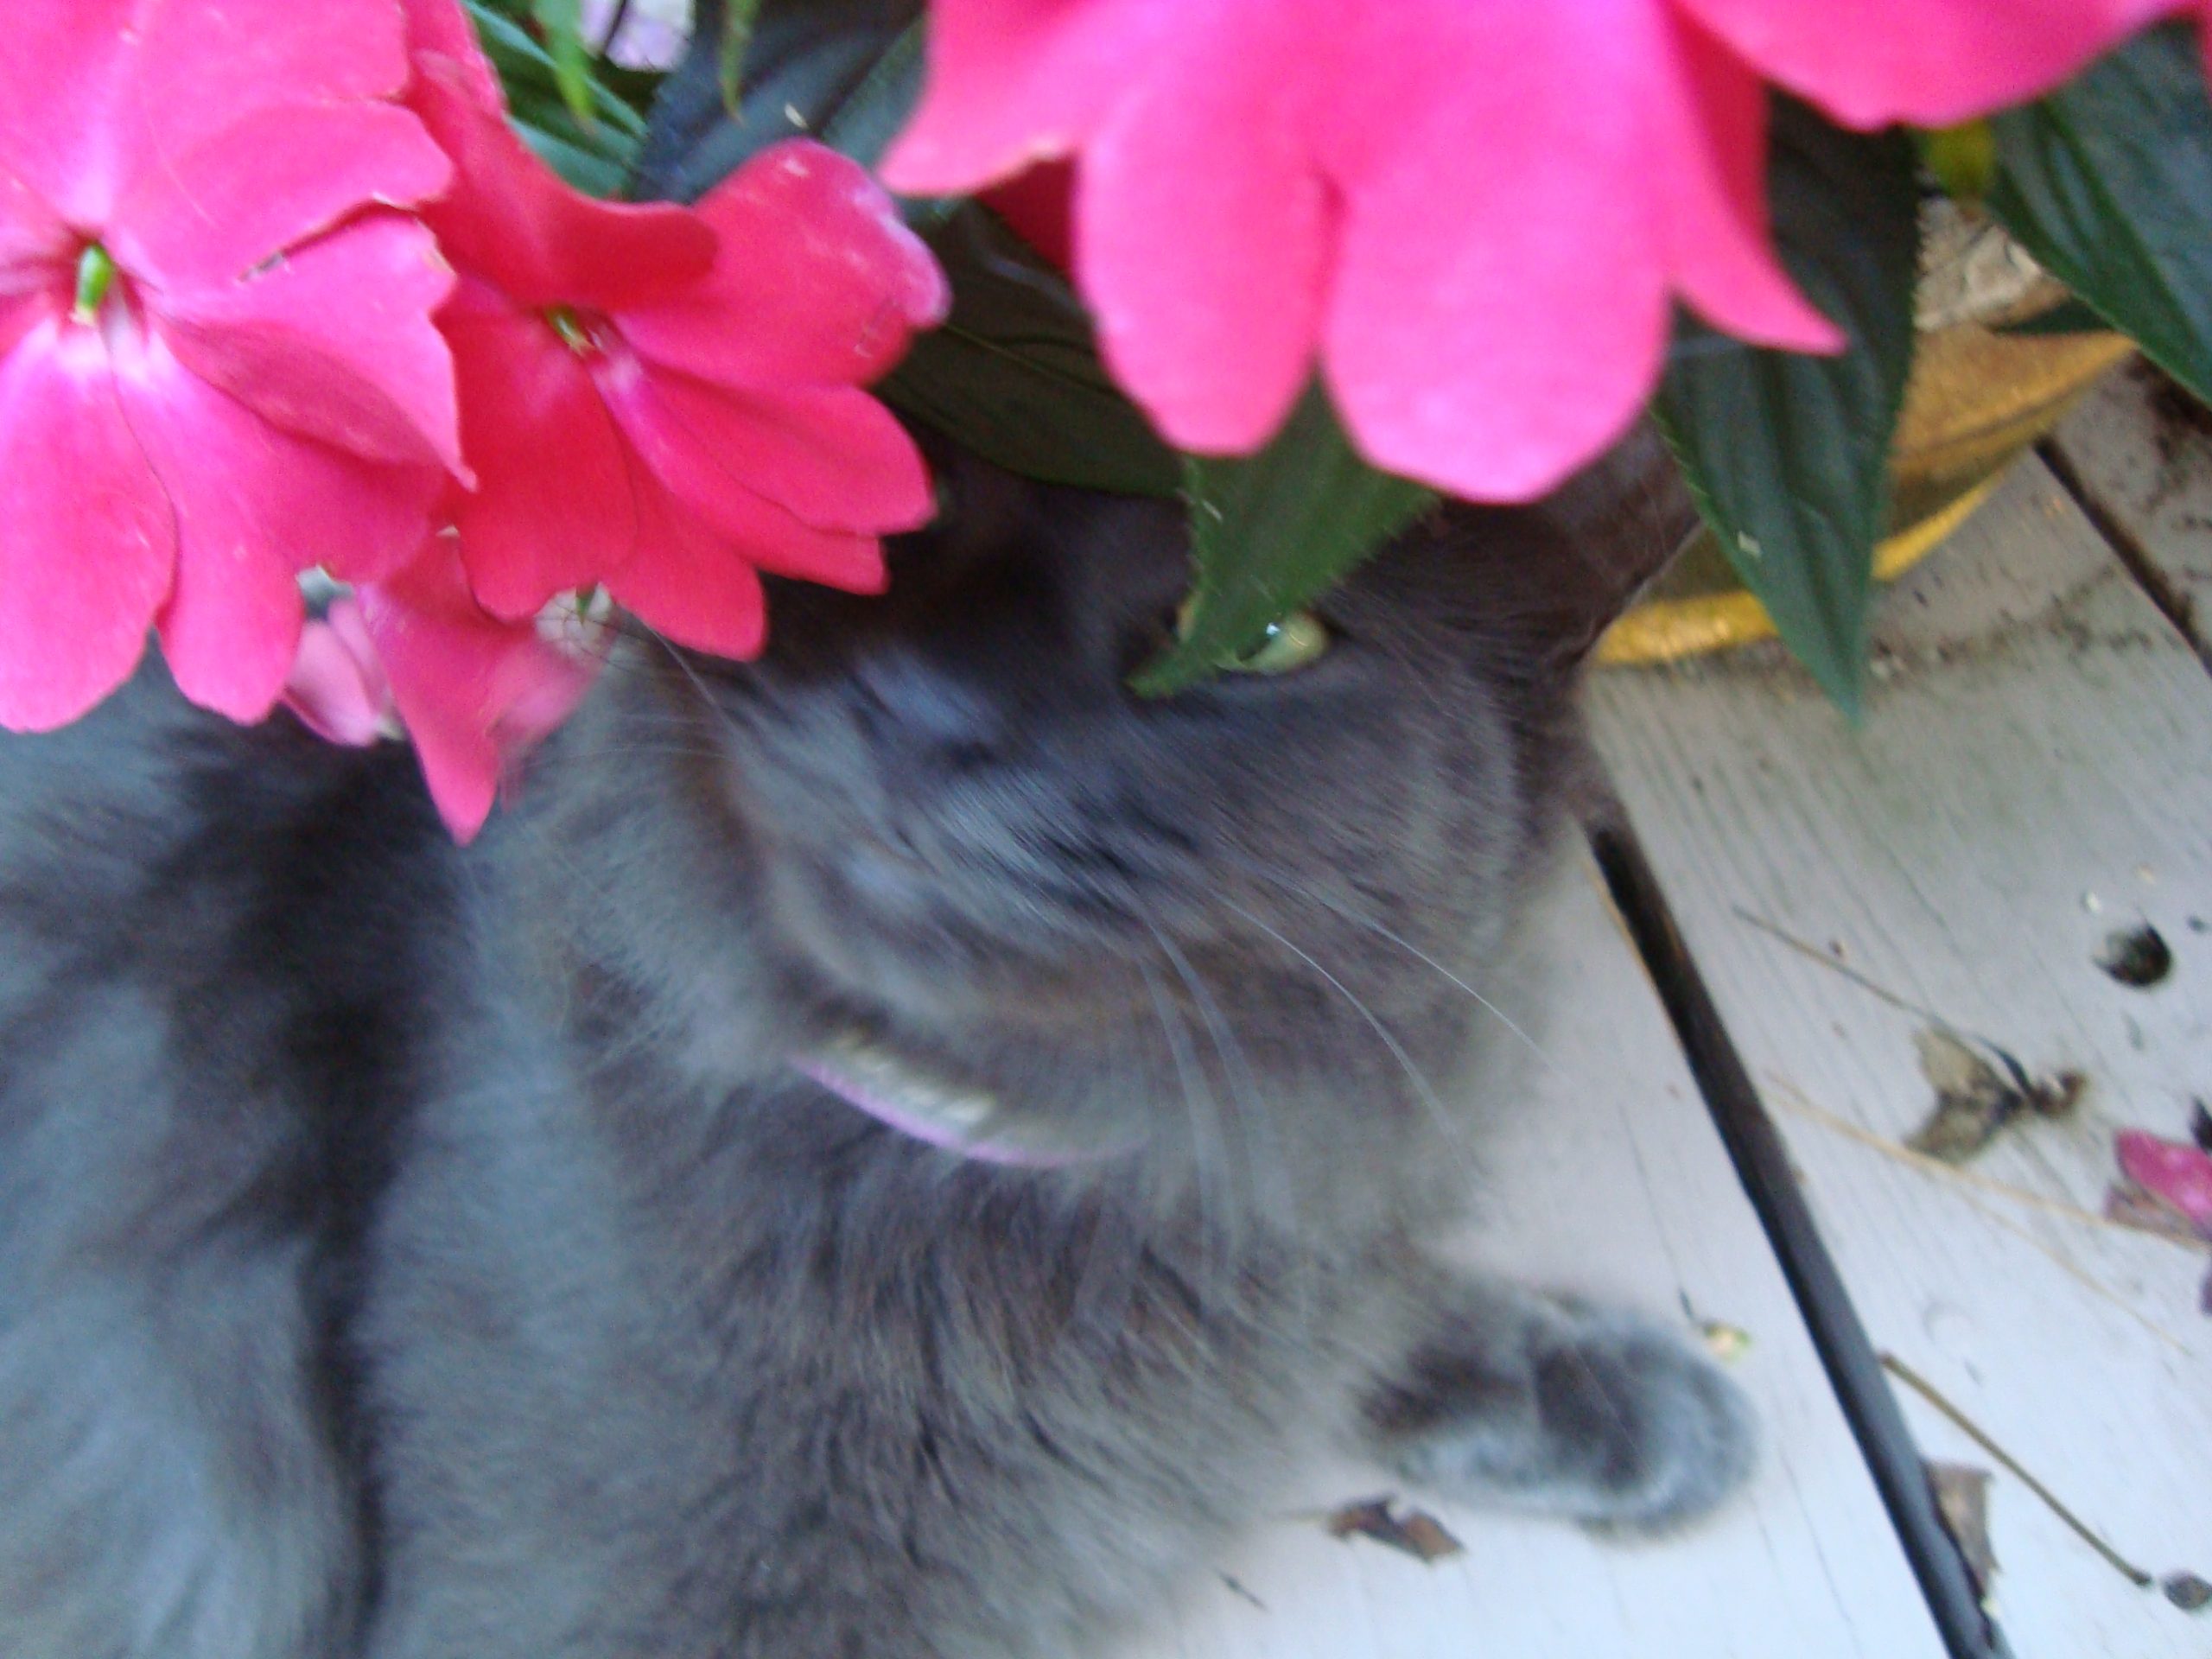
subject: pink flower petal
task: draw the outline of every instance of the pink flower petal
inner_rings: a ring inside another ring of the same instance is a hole
[[[2129,1179],[2170,1204],[2208,1236],[2212,1236],[2212,1156],[2195,1146],[2165,1141],[2140,1130],[2121,1130],[2114,1138],[2120,1166]]]
[[[1656,18],[1645,0],[1615,0],[1603,8],[1459,7],[1454,0],[1422,0],[1418,58],[1393,80],[1381,73],[1395,55],[1386,34],[1366,42],[1376,58],[1344,65],[1344,78],[1363,98],[1344,110],[1331,141],[1335,170],[1347,180],[1342,252],[1326,323],[1326,375],[1351,432],[1376,464],[1471,499],[1527,500],[1545,493],[1627,428],[1655,381],[1669,323],[1662,208],[1631,184],[1676,162],[1653,151],[1652,59]],[[1479,157],[1461,167],[1438,167],[1438,156]]]
[[[980,199],[1005,221],[1034,251],[1064,273],[1071,271],[1073,262],[1073,200],[1077,171],[1072,161],[1043,162],[982,193]]]
[[[930,474],[912,441],[888,410],[865,392],[848,386],[728,392],[678,373],[641,372],[611,364],[599,377],[615,416],[642,452],[658,457],[683,454],[672,466],[690,480],[721,474],[720,488],[710,482],[702,493],[712,495],[734,486],[778,504],[803,523],[824,530],[872,533],[916,529],[935,515]],[[662,471],[680,496],[689,496],[669,470]]]
[[[173,592],[157,622],[162,651],[180,692],[188,700],[241,723],[257,723],[275,708],[296,653],[302,608],[296,575],[280,564],[251,557],[230,560],[189,531],[181,540]],[[200,504],[184,504],[188,513]]]
[[[34,291],[10,296],[0,294],[0,358],[11,352],[17,342],[42,324],[62,320],[69,309],[68,299],[50,290],[43,293]]]
[[[456,507],[464,560],[477,599],[493,613],[512,619],[528,619],[556,594],[595,583],[628,560],[638,533],[629,470],[613,425],[583,362],[541,318],[486,301],[452,315],[448,325],[461,395],[465,442],[479,482]]]
[[[1312,48],[1292,9],[1272,29],[1210,35],[1193,26],[1136,91],[1117,105],[1087,151],[1078,185],[1076,270],[1097,317],[1101,352],[1109,366],[1178,447],[1206,453],[1255,448],[1279,424],[1309,380],[1332,226],[1328,192],[1298,126],[1307,110],[1304,83]],[[1223,61],[1238,61],[1237,73],[1222,73]],[[1252,13],[1224,14],[1249,24]]]
[[[355,626],[343,630],[330,620],[309,620],[302,628],[298,653],[286,682],[281,702],[317,735],[341,747],[365,747],[381,738],[390,700],[389,686],[365,631],[358,623],[358,606],[343,601],[339,607]]]
[[[1901,121],[1924,126],[1948,125],[2038,95],[2064,80],[2154,16],[2177,10],[2172,0],[1863,0],[1850,5],[1830,0],[1676,0],[1764,73],[1819,105],[1846,124],[1867,130]]]
[[[408,53],[419,66],[424,58],[434,56],[447,60],[461,89],[487,110],[504,116],[507,107],[503,86],[480,46],[474,26],[458,0],[400,0],[406,16]]]
[[[1766,93],[1749,69],[1720,43],[1684,16],[1669,17],[1664,39],[1675,54],[1675,72],[1652,87],[1656,117],[1668,134],[1658,153],[1671,158],[1657,181],[1668,189],[1669,265],[1682,294],[1713,325],[1768,346],[1823,353],[1842,349],[1846,337],[1798,293],[1773,252],[1768,229],[1766,177]]]
[[[420,200],[445,188],[451,167],[415,116],[392,105],[278,105],[249,114],[146,176],[117,206],[106,242],[124,267],[159,271],[167,284],[212,285],[241,279],[269,258],[327,229],[372,200],[401,203]]]
[[[138,167],[156,171],[245,117],[270,106],[383,100],[397,97],[408,80],[404,21],[393,0],[140,0],[131,27],[128,84],[116,115],[125,126],[136,126]]]
[[[296,653],[302,613],[296,572],[318,563],[350,575],[382,571],[404,559],[421,542],[429,510],[444,487],[443,474],[433,467],[390,467],[370,463],[275,428],[187,371],[156,337],[139,353],[118,356],[117,383],[124,413],[175,511],[176,564],[173,589],[158,620],[165,653],[179,688],[188,699],[243,722],[259,721],[273,708]]]
[[[930,10],[925,94],[916,115],[885,157],[881,171],[888,187],[905,194],[959,194],[1019,171],[1033,161],[1065,156],[1087,139],[1116,97],[1152,62],[1175,29],[1221,7],[1190,0],[937,0]]]
[[[639,484],[639,538],[632,565],[650,582],[655,563],[672,556],[686,569],[712,573],[741,559],[771,571],[861,592],[880,591],[885,579],[880,548],[874,538],[813,527],[759,493],[752,476],[672,412],[664,392],[665,378],[633,374],[622,378],[610,392],[610,407],[642,466],[658,480],[659,488]],[[651,590],[664,596],[650,620],[660,626],[670,615],[673,585],[662,582]],[[708,611],[728,608],[721,595],[700,596]],[[662,629],[690,643],[702,643],[680,626]],[[671,544],[666,549],[655,542],[656,534]]]
[[[48,0],[43,3],[10,6],[6,19],[6,48],[0,51],[0,175],[11,175],[55,214],[81,225],[99,223],[112,196],[118,171],[113,115],[130,56],[124,33],[139,0]]]
[[[530,308],[563,304],[606,311],[650,301],[695,283],[715,262],[715,233],[690,209],[667,204],[636,205],[598,201],[569,187],[499,118],[473,99],[446,63],[427,60],[415,94],[415,106],[457,169],[453,192],[423,213],[448,257],[462,270],[482,276]]]
[[[177,356],[201,378],[229,392],[274,424],[369,459],[398,464],[429,462],[462,472],[451,358],[429,315],[450,292],[453,278],[424,227],[397,214],[378,213],[357,219],[287,256],[251,280],[165,293],[158,297],[158,326]]]
[[[60,273],[73,259],[77,239],[41,197],[22,181],[0,169],[0,301],[41,289],[60,286]]]
[[[452,537],[433,537],[418,558],[390,582],[364,586],[353,601],[377,652],[440,813],[458,841],[470,841],[488,816],[502,780],[522,753],[566,717],[591,681],[588,667],[544,643],[530,623],[505,623],[480,610],[470,596]]]
[[[1554,6],[1409,0],[1347,9],[1306,0],[936,0],[924,105],[892,153],[887,175],[902,189],[975,188],[1041,155],[1078,156],[1074,265],[1110,365],[1166,435],[1187,448],[1243,452],[1262,442],[1303,387],[1317,354],[1353,436],[1372,460],[1459,493],[1515,500],[1541,493],[1620,432],[1650,388],[1677,294],[1740,335],[1770,345],[1834,350],[1841,338],[1795,290],[1769,244],[1764,200],[1764,103],[1755,76],[1665,0],[1588,0]],[[1848,8],[1829,10],[1834,28],[1859,27]]]
[[[758,655],[766,637],[765,599],[756,571],[696,520],[664,490],[640,487],[639,494],[640,544],[637,556],[607,584],[611,596],[671,641],[722,657],[744,660]]]
[[[888,198],[855,163],[812,143],[793,140],[764,150],[701,200],[697,212],[719,236],[719,254],[707,281],[654,304],[625,307],[620,319],[622,333],[643,357],[706,379],[739,386],[866,384],[886,372],[904,354],[912,333],[943,321],[950,296],[928,249],[900,223]]]
[[[127,677],[142,654],[148,630],[168,591],[175,550],[173,514],[118,406],[105,346],[94,330],[50,317],[22,338],[0,367],[0,726],[16,730],[49,730],[81,715]]]

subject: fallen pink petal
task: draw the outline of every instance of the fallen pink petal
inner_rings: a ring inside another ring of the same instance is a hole
[[[2115,1148],[2120,1166],[2128,1179],[2171,1207],[2208,1237],[2212,1237],[2212,1155],[2192,1145],[2164,1140],[2141,1130],[2128,1129],[2115,1135]]]

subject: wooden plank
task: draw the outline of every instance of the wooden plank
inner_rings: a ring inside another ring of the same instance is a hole
[[[2190,1100],[2212,1080],[2212,682],[2040,461],[2029,461],[1945,550],[1890,597],[1878,630],[1877,681],[1864,730],[1851,732],[1787,661],[1764,649],[1669,670],[1611,672],[1592,695],[1600,749],[1732,1036],[1778,1123],[1857,1306],[1876,1343],[1909,1363],[2123,1554],[2153,1572],[2212,1569],[2212,1326],[2196,1307],[2206,1257],[2181,1246],[2097,1224],[2120,1126],[2181,1135]],[[2011,1475],[1999,1471],[1992,1497],[1998,1619],[2020,1655],[2203,1659],[2212,1628],[2118,1574]],[[2080,1069],[2089,1092],[2069,1118],[2016,1125],[1972,1162],[1973,1176],[2036,1194],[2036,1203],[1907,1164],[1853,1136],[1895,1146],[1932,1106],[1913,1038],[1929,1020],[1899,1001],[1995,1040],[2033,1070]],[[2110,930],[2152,922],[2177,958],[2171,979],[2148,991],[2117,985],[2092,962]],[[1900,1390],[1906,1414],[1929,1455],[1988,1467],[1991,1459],[1919,1398]]]
[[[1586,859],[1577,856],[1547,897],[1542,932],[1557,963],[1554,1014],[1538,1039],[1547,1055],[1524,1110],[1499,1112],[1485,1150],[1484,1221],[1464,1249],[1469,1258],[1530,1280],[1684,1319],[1683,1307],[1743,1329],[1752,1341],[1737,1371],[1762,1408],[1770,1441],[1764,1467],[1745,1500],[1699,1533],[1666,1544],[1609,1548],[1568,1527],[1429,1506],[1467,1547],[1463,1556],[1428,1566],[1362,1540],[1333,1541],[1318,1521],[1328,1509],[1392,1491],[1389,1477],[1347,1465],[1314,1468],[1301,1481],[1297,1511],[1269,1521],[1218,1573],[1201,1576],[1173,1610],[1172,1631],[1132,1650],[1137,1659],[1588,1659],[1588,1656],[1698,1655],[1700,1659],[1922,1659],[1941,1652],[1930,1620],[1778,1271],[1712,1128],[1653,993]]]
[[[2131,555],[2137,556],[2171,617],[2212,661],[2212,416],[2149,364],[2139,360],[2107,377],[2060,428],[2049,449],[2070,484]]]

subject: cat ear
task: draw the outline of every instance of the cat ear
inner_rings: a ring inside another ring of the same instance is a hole
[[[1657,579],[1699,531],[1700,518],[1677,465],[1653,424],[1643,421],[1611,451],[1573,478],[1534,510],[1545,541],[1542,608],[1551,645],[1566,659],[1579,661],[1588,654],[1609,626]]]

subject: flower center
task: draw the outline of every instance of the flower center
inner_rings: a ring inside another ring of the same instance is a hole
[[[99,243],[92,241],[84,247],[78,262],[73,319],[88,324],[95,321],[116,277],[118,269],[112,257]]]
[[[564,343],[579,356],[595,355],[600,348],[588,327],[571,308],[564,305],[556,305],[547,308],[543,315],[550,325]]]

